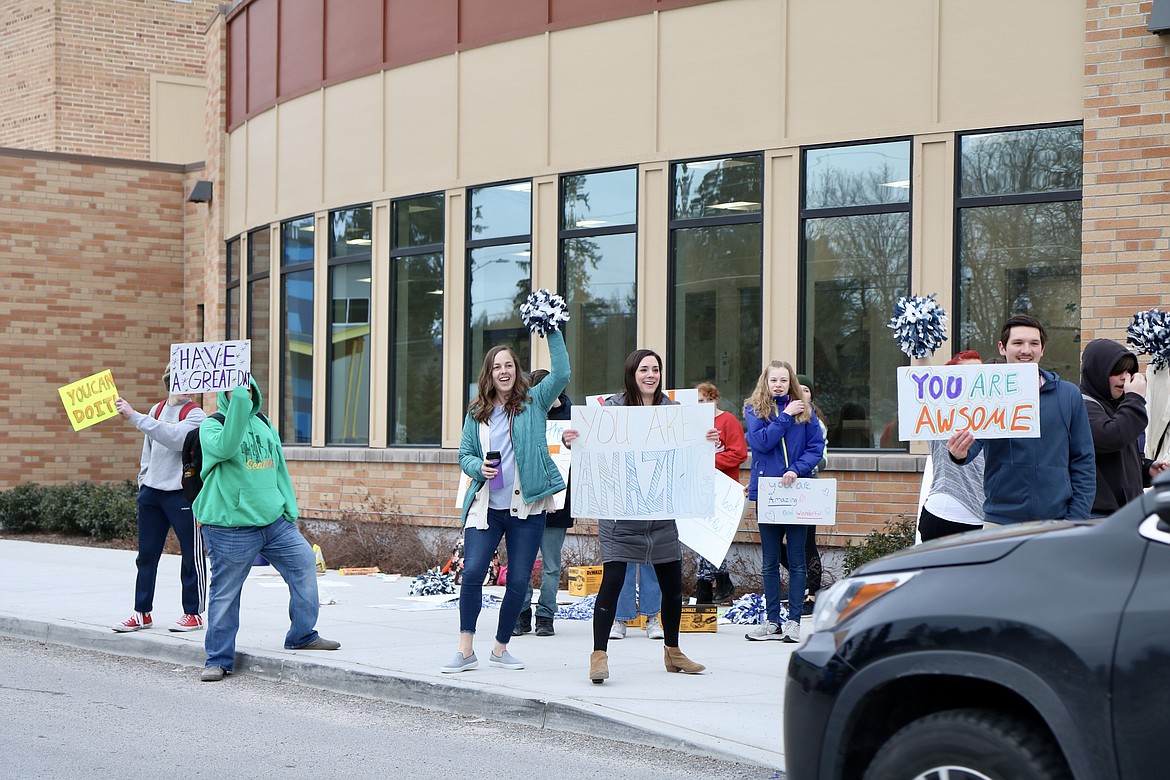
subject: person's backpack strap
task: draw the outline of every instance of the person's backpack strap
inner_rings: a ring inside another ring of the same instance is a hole
[[[159,420],[161,415],[162,410],[165,404],[165,400],[157,403],[151,410],[150,415],[154,420]]]
[[[189,414],[196,409],[199,408],[199,404],[193,401],[187,401],[179,412],[179,420],[180,422],[184,421]]]

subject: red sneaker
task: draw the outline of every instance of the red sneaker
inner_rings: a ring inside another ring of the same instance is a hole
[[[169,627],[169,630],[173,632],[183,632],[200,630],[204,628],[204,621],[200,614],[184,614],[181,618]]]
[[[112,631],[119,632],[130,632],[152,628],[153,624],[150,613],[144,613],[134,612],[132,616],[123,622],[114,626]]]

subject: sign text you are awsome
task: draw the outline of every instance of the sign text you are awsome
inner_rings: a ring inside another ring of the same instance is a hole
[[[945,440],[957,431],[970,430],[977,438],[1034,438],[1039,436],[1039,377],[1036,365],[990,365],[928,366],[904,367],[898,369],[899,431],[901,440]]]

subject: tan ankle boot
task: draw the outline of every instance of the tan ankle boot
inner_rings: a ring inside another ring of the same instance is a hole
[[[600,684],[609,677],[608,662],[607,652],[603,651],[592,651],[590,658],[589,678],[595,684]]]
[[[696,674],[704,671],[706,667],[701,664],[692,661],[676,647],[664,646],[664,661],[667,672],[681,672],[691,674]]]

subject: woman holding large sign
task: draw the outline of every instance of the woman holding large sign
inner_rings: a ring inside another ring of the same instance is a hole
[[[456,673],[478,668],[472,642],[482,605],[482,586],[492,557],[503,538],[508,556],[507,581],[489,666],[517,670],[525,665],[506,650],[522,608],[545,527],[545,513],[555,508],[553,495],[564,490],[566,485],[549,454],[546,437],[547,413],[570,379],[569,359],[559,323],[565,320],[563,299],[542,290],[532,294],[521,310],[526,326],[547,337],[551,362],[551,373],[535,387],[531,387],[514,351],[505,344],[488,350],[478,377],[478,391],[467,412],[460,445],[460,467],[471,480],[463,501],[465,567],[459,598],[460,628],[459,650],[440,672]]]
[[[752,464],[747,497],[756,502],[760,477],[780,478],[784,486],[792,486],[798,478],[811,477],[822,459],[825,445],[821,426],[808,403],[801,399],[797,375],[789,363],[771,360],[760,376],[753,394],[745,401],[744,415],[747,426],[747,441],[752,450]],[[807,569],[805,553],[806,537],[810,530],[807,525],[758,522],[763,562],[762,569],[767,615],[765,621],[745,637],[750,640],[780,640],[798,643],[803,600],[806,587]],[[780,549],[786,537],[787,541],[789,572],[789,619],[780,625]]]
[[[628,563],[652,564],[661,590],[661,622],[664,635],[664,661],[667,671],[697,674],[706,668],[686,657],[679,648],[682,584],[681,547],[674,519],[632,520],[599,519],[598,523],[603,575],[595,603],[593,624],[594,650],[590,657],[589,678],[597,685],[609,677],[607,647]],[[624,367],[624,391],[606,400],[604,406],[656,406],[677,404],[663,392],[661,384],[662,359],[656,352],[640,348],[627,356]],[[565,430],[564,441],[569,445],[579,435],[575,429]],[[718,429],[712,428],[707,431],[707,440],[718,445]]]

